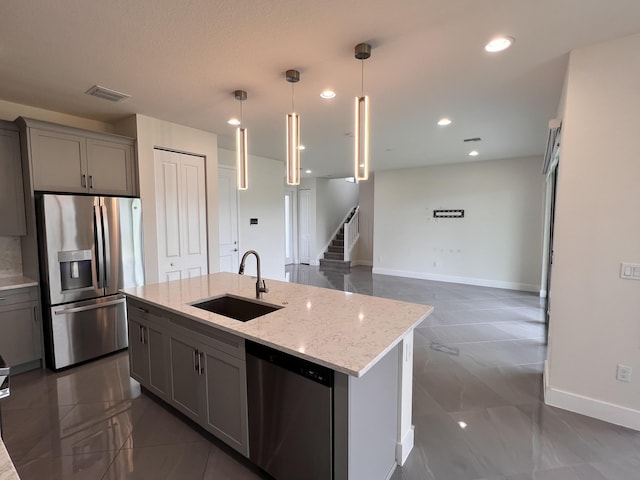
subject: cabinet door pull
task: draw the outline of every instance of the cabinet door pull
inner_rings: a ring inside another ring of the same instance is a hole
[[[4,301],[7,299],[4,297],[0,297],[0,301]]]
[[[199,366],[199,373],[200,375],[204,374],[204,367],[205,361],[204,356],[204,352],[199,352],[199,362],[198,360]]]
[[[142,326],[140,325],[138,325],[139,331],[139,343],[143,344],[142,335]]]
[[[199,372],[199,367],[197,358],[199,358],[198,353],[196,349],[194,349],[193,352],[193,360],[194,372],[197,373]]]
[[[147,328],[146,326],[142,326],[142,343],[146,345],[147,343]]]
[[[140,307],[136,307],[136,309],[143,313],[148,314],[149,312],[149,310],[145,308]]]
[[[89,188],[92,189],[94,188],[93,183],[93,175],[89,175]]]
[[[35,306],[33,306],[33,317],[34,323],[38,323],[38,318],[37,307]]]
[[[86,176],[87,175],[83,174],[81,176],[81,186],[82,188],[86,188]]]

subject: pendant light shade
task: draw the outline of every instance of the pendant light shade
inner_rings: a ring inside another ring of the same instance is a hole
[[[294,70],[288,70],[285,75],[286,81],[292,84],[292,112],[286,115],[286,161],[287,185],[300,185],[300,116],[295,112],[294,103],[294,89],[293,84],[297,83],[300,79],[300,75],[298,71]]]
[[[287,137],[287,153],[286,157],[287,171],[287,185],[299,185],[300,181],[300,116],[294,112],[287,115],[286,133]]]
[[[362,96],[355,99],[355,127],[354,131],[355,143],[355,177],[356,181],[367,180],[369,175],[369,96]]]
[[[364,95],[364,60],[369,58],[371,54],[371,45],[364,43],[360,43],[355,48],[355,58],[362,61],[362,71],[361,75],[362,85],[362,91],[360,96],[356,97],[355,102],[354,150],[354,165],[355,171],[354,176],[356,181],[367,180],[369,175],[369,134],[370,130],[369,117],[370,104],[369,97]]]
[[[240,190],[248,190],[248,152],[247,148],[248,134],[247,129],[243,127],[242,118],[242,102],[247,99],[247,92],[242,90],[236,90],[234,93],[235,98],[240,101],[240,124],[236,129],[236,157],[237,179],[237,188]]]
[[[247,135],[247,128],[238,127],[236,130],[236,155],[237,177],[237,188],[240,190],[248,190],[248,168]]]

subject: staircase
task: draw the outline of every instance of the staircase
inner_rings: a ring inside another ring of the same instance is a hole
[[[324,258],[319,259],[320,266],[320,270],[349,273],[351,264],[350,255],[351,250],[360,236],[358,230],[359,224],[359,207],[354,207],[335,235],[324,254]],[[345,230],[347,235],[345,240]]]

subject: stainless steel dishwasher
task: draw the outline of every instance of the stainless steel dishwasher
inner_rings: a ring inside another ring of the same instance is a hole
[[[249,427],[249,452],[251,461],[278,480],[332,480],[333,473],[333,370],[259,344],[247,341],[245,345],[246,349],[247,386]]]

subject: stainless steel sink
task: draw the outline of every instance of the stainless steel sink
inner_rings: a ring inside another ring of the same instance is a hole
[[[190,305],[198,308],[244,322],[254,319],[283,308],[283,307],[260,302],[230,295],[224,295],[224,296],[197,302]]]

